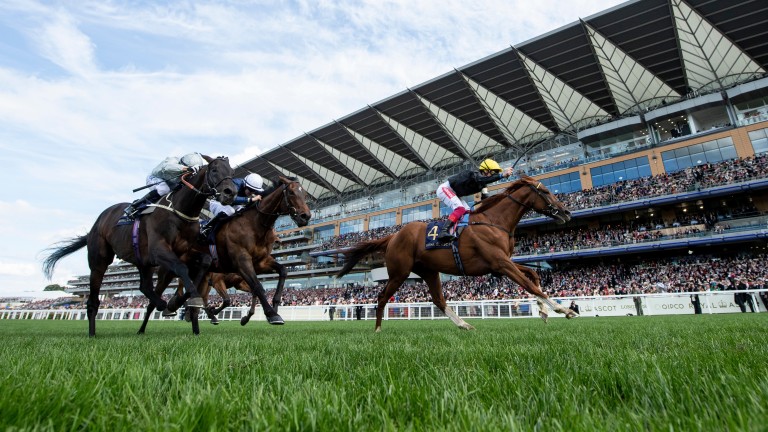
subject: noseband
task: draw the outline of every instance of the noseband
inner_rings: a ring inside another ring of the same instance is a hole
[[[520,201],[512,196],[511,194],[505,195],[506,197],[522,206],[523,207],[529,210],[533,210],[538,213],[542,214],[549,217],[555,218],[559,214],[561,210],[555,206],[543,192],[539,189],[543,183],[539,182],[535,186],[529,183],[526,184],[531,190],[547,204],[547,207],[543,209],[538,209]]]

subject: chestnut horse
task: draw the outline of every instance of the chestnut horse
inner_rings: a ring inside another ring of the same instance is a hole
[[[546,302],[551,308],[569,318],[577,315],[564,307],[551,301],[540,287],[540,278],[534,270],[514,263],[510,259],[514,250],[514,230],[524,214],[531,210],[551,218],[560,224],[570,221],[570,211],[552,195],[544,185],[531,177],[523,176],[498,194],[487,198],[470,215],[469,223],[458,239],[458,249],[465,276],[478,276],[493,273],[505,275],[538,298],[542,317],[546,318],[542,302]],[[343,253],[347,261],[336,277],[346,275],[364,257],[375,252],[383,252],[389,279],[378,298],[376,332],[380,331],[385,306],[390,298],[399,288],[411,272],[421,277],[428,286],[433,303],[461,328],[470,330],[474,328],[460,318],[446,303],[443,295],[439,272],[455,275],[461,274],[451,249],[425,250],[426,226],[425,222],[411,222],[396,233],[378,240],[361,242]]]
[[[283,265],[277,262],[271,255],[273,245],[276,239],[274,224],[279,216],[289,215],[299,227],[307,226],[311,217],[311,212],[306,202],[306,192],[299,182],[290,177],[280,176],[273,183],[274,187],[264,193],[261,201],[248,205],[221,223],[215,234],[216,255],[210,270],[219,273],[235,273],[243,278],[253,297],[249,314],[241,319],[241,324],[245,325],[254,313],[256,304],[260,302],[268,323],[275,325],[284,324],[284,320],[277,314],[287,273]],[[268,302],[265,291],[257,276],[268,271],[274,271],[280,276],[271,306]],[[168,269],[161,268],[158,274],[156,293],[162,293],[176,275]],[[169,302],[168,311],[174,311],[182,305],[188,294],[177,293]],[[143,333],[154,306],[150,303],[139,333]],[[196,322],[196,310],[192,310],[192,323]],[[208,276],[201,281],[207,285]],[[200,290],[207,292],[207,286]]]
[[[233,170],[226,157],[213,158],[203,156],[208,163],[194,175],[186,174],[182,177],[182,184],[155,204],[153,212],[139,217],[131,224],[118,224],[128,203],[115,204],[103,211],[87,234],[63,242],[44,260],[43,273],[50,279],[58,260],[86,246],[90,271],[90,292],[87,304],[87,314],[89,322],[89,336],[95,336],[95,321],[100,303],[99,294],[105,272],[116,256],[135,265],[139,271],[141,291],[157,309],[164,310],[168,304],[152,289],[152,276],[156,266],[180,276],[188,296],[193,297],[192,307],[202,307],[202,301],[197,290],[198,281],[193,281],[188,265],[200,256],[193,249],[199,230],[199,215],[208,197],[219,196],[222,202],[232,203],[237,188],[232,180]],[[198,279],[205,270],[201,268],[194,271]],[[202,267],[207,267],[207,263],[201,263]]]

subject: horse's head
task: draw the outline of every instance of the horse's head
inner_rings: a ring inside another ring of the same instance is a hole
[[[215,158],[203,155],[208,164],[205,168],[205,182],[202,188],[203,192],[214,197],[220,202],[225,205],[229,205],[234,201],[237,190],[237,186],[232,182],[234,171],[229,162],[228,158],[222,156]]]
[[[522,176],[520,180],[522,185],[519,189],[523,195],[519,200],[520,203],[532,209],[538,213],[554,219],[557,224],[562,224],[568,222],[571,218],[571,213],[542,183],[529,176]]]
[[[278,176],[279,183],[284,185],[282,206],[285,206],[285,210],[299,227],[307,226],[311,217],[311,212],[306,202],[306,192],[299,182],[295,179],[283,176]]]

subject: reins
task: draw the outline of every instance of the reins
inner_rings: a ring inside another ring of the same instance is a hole
[[[547,210],[538,210],[531,206],[513,197],[511,193],[503,195],[504,197],[509,199],[524,208],[526,212],[532,210],[547,216],[553,216],[558,213],[558,209],[551,203],[547,200],[539,189],[542,184],[539,181],[536,186],[529,183],[525,184],[547,203]],[[470,222],[469,225],[482,225],[494,227],[508,234],[509,237],[514,237],[514,231],[509,231],[504,227],[500,225],[488,222]],[[514,192],[520,189],[519,188],[513,191]]]
[[[284,203],[287,209],[285,213],[282,213],[277,210],[273,212],[266,211],[261,209],[260,202],[257,203],[255,209],[260,213],[267,216],[271,216],[278,217],[284,215],[292,215],[298,214],[298,210],[293,206],[291,206],[288,200],[288,186],[293,183],[297,183],[294,181],[290,182],[281,184],[279,187],[283,189],[282,194],[283,196],[281,201],[277,201],[276,209],[279,209],[280,205]],[[270,225],[262,224],[263,226],[267,227]]]

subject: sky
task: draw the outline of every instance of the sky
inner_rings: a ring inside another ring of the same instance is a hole
[[[50,282],[41,273],[47,248],[58,242],[87,233],[99,214],[114,203],[131,201],[143,195],[131,190],[144,185],[147,174],[167,156],[179,156],[194,151],[213,156],[226,155],[234,166],[364,107],[480,59],[619,4],[619,0],[464,0],[168,1],[62,1],[0,0],[0,185],[0,297],[37,297],[49,283],[64,285],[72,278],[89,273],[84,249],[59,261]]]

